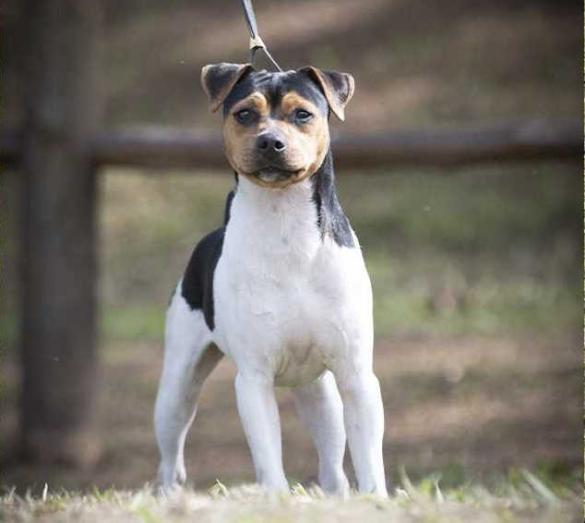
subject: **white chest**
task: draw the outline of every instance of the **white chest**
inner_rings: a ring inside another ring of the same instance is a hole
[[[252,365],[272,375],[278,384],[291,385],[312,381],[328,366],[330,360],[349,350],[353,339],[371,336],[371,288],[359,247],[354,248],[340,247],[327,237],[322,239],[316,224],[317,216],[309,182],[292,187],[284,191],[265,191],[243,180],[233,203],[222,252],[215,274],[214,293],[216,324],[215,335],[220,346],[233,357],[237,365]]]

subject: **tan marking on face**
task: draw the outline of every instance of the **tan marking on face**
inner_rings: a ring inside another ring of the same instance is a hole
[[[266,97],[258,91],[235,104],[225,119],[223,129],[226,156],[231,165],[237,173],[246,176],[253,182],[263,187],[282,188],[305,179],[315,173],[322,163],[329,147],[329,132],[327,119],[313,103],[294,92],[287,93],[282,99],[278,107],[271,107]],[[255,175],[261,168],[263,160],[256,150],[256,141],[259,134],[277,128],[286,140],[286,147],[281,160],[283,170],[295,172],[288,179],[274,182],[266,182]],[[252,109],[258,113],[258,118],[252,125],[241,125],[233,115],[243,109]],[[307,122],[302,125],[295,120],[295,112],[299,109],[306,110],[314,116]]]
[[[330,139],[328,123],[327,119],[312,102],[293,91],[286,94],[281,101],[280,107],[284,116],[290,118],[286,122],[286,128],[281,127],[294,149],[303,151],[306,159],[306,165],[301,174],[295,177],[293,184],[315,173],[321,165],[329,147]],[[301,109],[310,112],[313,116],[309,122],[296,126],[291,120],[294,116],[295,111]]]
[[[299,109],[303,109],[308,111],[315,115],[319,114],[318,108],[314,106],[312,102],[301,96],[297,93],[293,91],[286,94],[282,99],[280,106],[283,113],[287,115],[291,114],[295,110]]]
[[[265,96],[259,92],[255,92],[242,100],[236,103],[230,110],[224,121],[223,133],[224,137],[224,147],[227,159],[234,170],[241,174],[248,171],[254,162],[254,154],[256,141],[256,137],[263,128],[264,123],[269,113],[269,105]],[[258,121],[252,125],[246,126],[239,123],[235,118],[235,114],[244,109],[249,109],[258,113],[259,117]]]
[[[238,102],[230,109],[230,114],[232,115],[243,109],[253,109],[257,111],[262,115],[267,115],[269,111],[269,105],[268,101],[264,95],[258,92],[255,92]]]

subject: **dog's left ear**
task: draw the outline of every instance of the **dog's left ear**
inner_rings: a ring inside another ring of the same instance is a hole
[[[211,112],[217,111],[239,80],[247,73],[253,69],[251,64],[218,63],[204,66],[201,72],[201,80],[203,88],[209,99]]]
[[[342,73],[334,71],[323,71],[312,66],[308,66],[299,70],[299,72],[304,72],[319,85],[327,100],[331,110],[342,122],[345,118],[344,111],[345,107],[352,97],[355,89],[355,82],[353,76],[347,73]]]

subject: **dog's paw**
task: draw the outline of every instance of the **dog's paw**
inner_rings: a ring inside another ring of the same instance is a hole
[[[158,474],[159,492],[163,495],[167,496],[174,492],[181,491],[186,479],[186,471],[184,466],[166,466],[162,464],[160,465]]]
[[[347,478],[343,472],[326,478],[321,481],[321,487],[324,492],[329,495],[337,496],[345,499],[349,497],[350,491],[350,487]]]

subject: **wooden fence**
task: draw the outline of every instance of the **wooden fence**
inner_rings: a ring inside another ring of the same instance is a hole
[[[342,135],[332,141],[335,161],[341,168],[358,172],[396,167],[457,167],[490,163],[512,163],[557,160],[579,161],[582,145],[581,123],[577,121],[559,121],[534,120],[496,123],[455,128],[437,128],[390,131],[374,134]],[[170,128],[149,128],[141,130],[114,130],[97,134],[91,143],[88,153],[95,167],[112,166],[183,168],[200,170],[229,167],[224,157],[221,137],[197,134],[186,130]],[[22,149],[22,136],[14,132],[0,135],[0,160],[4,165],[13,166],[20,164]]]

